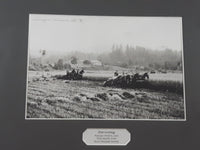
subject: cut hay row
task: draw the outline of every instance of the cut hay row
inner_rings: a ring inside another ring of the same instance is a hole
[[[106,87],[96,86],[96,83],[92,82],[84,81],[70,81],[68,84],[61,80],[53,81],[53,80],[48,82],[46,81],[33,82],[29,84],[28,99],[27,107],[28,107],[27,117],[34,118],[116,118],[114,119],[121,118],[133,119],[140,118],[152,118],[156,119],[161,118],[183,118],[183,105],[182,98],[177,96],[176,94],[170,93],[167,95],[164,93],[158,93],[156,92],[150,93],[129,89],[119,89]],[[166,102],[165,96],[170,97]],[[57,87],[53,90],[52,87]],[[175,117],[174,112],[177,112]]]

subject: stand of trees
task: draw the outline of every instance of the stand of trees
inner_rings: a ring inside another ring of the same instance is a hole
[[[142,66],[150,68],[158,69],[177,70],[181,70],[182,68],[182,58],[181,51],[175,51],[171,49],[166,49],[161,51],[157,50],[151,50],[140,46],[132,47],[128,45],[124,48],[120,45],[113,45],[112,50],[110,53],[104,54],[99,55],[98,59],[104,63],[104,64],[113,65],[124,67],[138,66]]]

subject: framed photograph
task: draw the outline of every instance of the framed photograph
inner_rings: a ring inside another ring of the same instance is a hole
[[[199,30],[199,10],[200,2],[196,0],[187,1],[173,0],[164,1],[160,0],[137,0],[133,1],[127,0],[111,0],[107,1],[99,0],[47,0],[43,1],[35,0],[14,0],[0,1],[0,64],[1,68],[0,79],[0,149],[7,150],[63,150],[67,149],[74,150],[104,149],[151,150],[160,149],[164,150],[179,149],[184,150],[193,149],[200,146],[199,141],[200,112],[199,89],[199,80],[200,72],[198,68],[199,64]]]
[[[96,119],[115,120],[186,120],[184,82],[184,74],[182,21],[182,17],[161,17],[107,16],[59,15],[29,14],[29,30],[27,86],[26,119],[86,119],[94,120]]]

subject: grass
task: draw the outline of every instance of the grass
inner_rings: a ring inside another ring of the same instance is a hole
[[[107,77],[102,77],[104,76],[98,77],[100,76],[96,77],[98,76],[83,76],[83,80],[94,81],[103,82],[107,80],[109,78]]]
[[[102,87],[99,82],[89,81],[70,81],[66,83],[62,80],[53,80],[47,81],[33,81],[28,84],[27,107],[27,118],[85,118],[108,119],[184,119],[184,108],[183,97],[174,93],[166,92],[158,92],[152,91],[136,89],[124,89],[118,88]]]
[[[141,82],[137,82],[135,86],[134,87],[139,88],[152,89],[150,90],[160,91],[171,92],[183,95],[183,83],[182,83],[178,81],[172,81],[156,80],[146,80],[148,81]]]
[[[183,83],[179,81],[171,80],[148,80],[144,81],[139,81],[135,83],[136,84],[131,87],[136,88],[141,88],[153,90],[160,91],[171,92],[183,95]],[[105,77],[97,77],[87,76],[83,78],[83,80],[94,81],[104,82],[105,81],[109,78]]]

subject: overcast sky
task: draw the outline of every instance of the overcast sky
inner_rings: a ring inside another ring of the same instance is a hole
[[[153,49],[162,50],[165,48],[170,48],[174,50],[182,50],[182,19],[179,17],[129,17],[97,16],[83,16],[61,15],[39,15],[31,14],[29,20],[29,53],[32,55],[38,55],[40,49],[46,49],[48,54],[55,54],[73,51],[91,52],[98,53],[112,50],[111,49],[113,44],[123,45],[124,47],[128,44],[132,46],[141,46]]]

